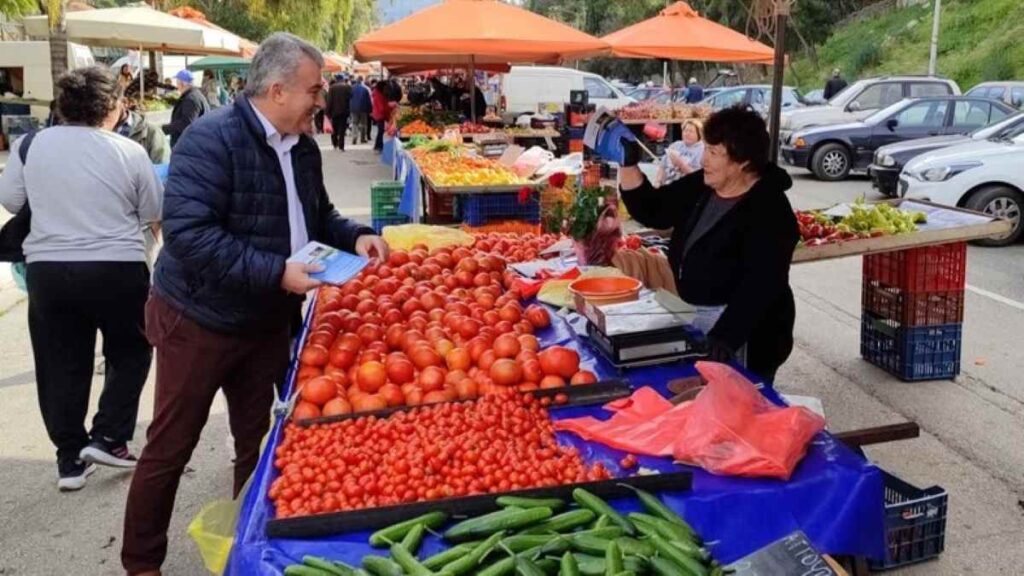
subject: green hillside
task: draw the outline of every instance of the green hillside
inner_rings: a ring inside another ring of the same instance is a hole
[[[808,55],[797,55],[787,73],[786,82],[806,90],[821,88],[830,70],[839,66],[848,80],[885,74],[927,74],[933,8],[930,3],[896,10],[842,26],[823,44],[816,48],[818,59],[816,66]],[[981,81],[994,80],[1024,80],[1024,0],[943,0],[937,73],[954,79],[964,91]]]

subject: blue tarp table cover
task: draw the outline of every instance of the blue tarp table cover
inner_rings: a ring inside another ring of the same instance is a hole
[[[659,495],[672,508],[683,514],[704,538],[715,557],[723,563],[730,563],[798,529],[803,531],[821,553],[846,554],[881,559],[885,553],[883,481],[881,471],[824,431],[817,436],[789,481],[720,477],[694,467],[692,487],[689,492],[663,492]],[[373,553],[386,554],[367,545],[368,532],[356,532],[318,539],[267,539],[265,532],[266,522],[273,517],[272,504],[265,495],[277,474],[273,467],[273,453],[283,434],[283,420],[276,420],[241,507],[234,546],[225,574],[238,575],[277,575],[289,564],[298,562],[308,553],[357,565],[363,556]],[[551,328],[537,334],[543,346],[567,343],[579,351],[584,365],[602,377],[625,376],[634,387],[650,385],[667,395],[668,381],[696,373],[692,364],[677,364],[618,371],[578,336],[567,323],[555,317]],[[614,473],[619,470],[618,461],[625,453],[560,432],[559,442],[577,447],[588,462],[602,461]],[[555,419],[592,415],[604,419],[612,415],[599,407],[570,407],[551,410]],[[641,467],[665,470],[675,467],[667,458],[639,457]],[[427,538],[420,553],[429,555],[445,547],[435,536]],[[639,510],[638,502],[630,498],[610,502],[621,511]],[[784,403],[774,389],[765,387],[764,396],[778,404]]]

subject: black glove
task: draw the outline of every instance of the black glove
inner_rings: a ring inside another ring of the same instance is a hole
[[[631,167],[636,166],[639,164],[641,156],[641,150],[637,141],[630,139],[623,139],[622,145],[623,149],[623,160],[621,166],[624,167]]]
[[[710,337],[707,340],[707,345],[708,359],[715,362],[724,363],[730,363],[735,361],[735,352],[724,342],[718,338]]]

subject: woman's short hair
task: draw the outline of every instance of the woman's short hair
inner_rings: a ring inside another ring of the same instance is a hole
[[[684,121],[680,129],[680,133],[685,132],[686,126],[693,126],[696,132],[697,132],[698,140],[704,140],[704,129],[702,123],[698,120],[693,119],[689,119]]]
[[[747,164],[746,170],[757,175],[763,175],[770,162],[768,149],[770,144],[766,124],[760,114],[746,106],[739,105],[723,109],[711,115],[704,126],[704,139],[708,145],[723,145],[731,160],[740,164]]]
[[[57,112],[64,123],[92,126],[100,126],[123,95],[123,87],[119,85],[114,74],[107,67],[91,66],[70,71],[61,76],[57,83],[58,95],[56,101]]]

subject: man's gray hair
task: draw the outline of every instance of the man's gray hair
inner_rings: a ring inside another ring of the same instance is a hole
[[[256,97],[265,95],[273,83],[286,81],[292,76],[303,58],[309,58],[322,69],[324,65],[324,58],[316,47],[299,37],[285,32],[279,32],[272,35],[262,42],[250,65],[245,92],[248,97]]]

